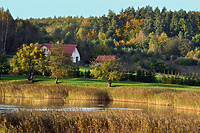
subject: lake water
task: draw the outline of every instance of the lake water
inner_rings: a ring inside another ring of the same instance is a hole
[[[113,109],[124,110],[134,110],[149,111],[147,110],[156,111],[172,111],[172,109],[167,106],[160,106],[143,104],[126,102],[106,102],[98,101],[78,100],[73,100],[65,101],[61,99],[34,99],[24,98],[26,99],[18,98],[13,98],[8,97],[4,98],[0,98],[0,111],[3,113],[8,110],[10,111],[20,109],[18,110],[24,109],[29,111],[30,110],[42,110],[40,111],[53,110],[78,110],[88,111],[97,110]],[[181,111],[185,111],[183,110],[178,110]]]

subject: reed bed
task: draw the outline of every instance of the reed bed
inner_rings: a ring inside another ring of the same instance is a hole
[[[108,93],[111,99],[115,101],[121,101],[134,102],[145,103],[149,104],[162,105],[169,106],[173,108],[178,108],[196,110],[200,110],[200,91],[191,91],[177,90],[171,89],[153,88],[139,87],[135,87],[129,86],[131,87],[120,87],[109,90],[108,89]]]
[[[147,111],[149,112],[135,111],[116,110],[94,111],[82,111],[78,110],[74,111],[49,111],[45,112],[41,111],[37,112],[31,111],[27,111],[21,110],[23,111],[18,111],[10,113],[0,114],[0,127],[1,125],[0,132],[21,132],[25,133],[34,132],[42,132],[61,133],[72,132],[76,133],[81,132],[94,132],[98,133],[105,132],[103,133],[126,132],[170,132],[168,133],[177,132],[191,132],[196,133],[200,132],[200,116],[197,114],[193,114],[187,115],[183,113],[169,112],[159,113],[161,112],[155,112]]]
[[[98,89],[99,88],[81,87],[76,87],[60,85],[53,85],[49,86],[30,84],[19,84],[15,85],[2,84],[4,85],[0,85],[0,96],[3,97],[12,97],[35,98],[45,98],[43,99],[49,98],[53,99],[76,100],[88,99],[89,100],[98,100],[117,101],[132,102],[152,104],[159,105],[169,106],[173,108],[179,108],[196,110],[200,110],[200,91],[189,91],[169,89],[156,88],[138,87],[127,86],[121,87],[114,87],[110,89],[106,88]]]

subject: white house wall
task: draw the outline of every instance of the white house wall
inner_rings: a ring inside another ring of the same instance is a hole
[[[78,57],[78,61],[80,61],[80,55],[76,47],[75,50],[73,52],[71,58],[72,56],[72,60],[75,64],[76,62],[76,57]]]

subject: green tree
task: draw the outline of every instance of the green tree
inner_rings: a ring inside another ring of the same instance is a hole
[[[111,87],[111,83],[115,80],[119,80],[123,77],[124,73],[124,69],[122,67],[119,63],[117,59],[113,59],[115,60],[106,61],[102,61],[100,64],[97,62],[96,61],[92,62],[92,68],[94,68],[91,73],[94,77],[98,79],[105,80],[108,82],[108,87]]]
[[[71,64],[72,66],[72,61],[70,56],[69,56],[67,52],[65,52],[63,46],[64,48],[63,44],[59,43],[58,43],[53,46],[52,46],[50,58],[50,64],[49,62],[51,73],[51,77],[56,78],[55,84],[56,83],[57,85],[58,79],[59,78],[61,78],[66,77],[70,75],[70,71],[72,70]]]
[[[32,42],[29,46],[28,46],[24,44],[23,43],[23,47],[20,49],[18,51],[11,61],[11,65],[13,66],[13,72],[15,73],[24,75],[28,80],[29,82],[33,82],[34,76],[35,76],[37,72],[42,72],[44,74],[46,64],[45,60],[46,58],[44,52],[45,51],[41,51],[38,46],[38,43],[33,44]]]
[[[0,78],[1,80],[1,75],[6,71],[8,70],[10,66],[9,66],[5,53],[5,51],[1,50],[0,53]]]
[[[153,31],[154,33],[154,21],[152,17],[148,12],[146,15],[146,21],[145,19],[143,30],[148,34],[152,33]]]
[[[95,58],[100,55],[111,55],[111,51],[107,45],[103,45],[99,44],[94,47],[93,56]],[[102,39],[101,41],[103,41]]]

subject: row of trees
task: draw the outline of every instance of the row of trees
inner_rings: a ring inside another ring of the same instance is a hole
[[[32,18],[24,20],[18,18],[14,20],[8,10],[1,8],[0,17],[0,49],[4,49],[7,54],[15,54],[17,48],[23,48],[22,44],[39,43],[49,43],[50,41],[57,42],[57,41],[65,43],[76,43],[80,50],[83,61],[88,63],[99,55],[116,55],[127,69],[134,67],[141,66],[146,69],[154,69],[154,62],[151,58],[165,60],[175,60],[180,57],[193,58],[195,60],[199,61],[200,31],[200,23],[199,25],[200,12],[191,11],[187,12],[183,10],[175,11],[169,11],[165,8],[160,10],[158,7],[154,8],[147,6],[142,8],[134,9],[133,7],[129,7],[117,14],[111,10],[109,10],[107,15],[103,15],[99,17],[88,17],[90,18],[78,17],[61,17],[34,19]],[[180,61],[186,61],[184,58]],[[188,64],[186,63],[178,63],[181,64]]]
[[[174,75],[170,75],[168,74],[167,76],[164,74],[161,80],[161,83],[168,84],[176,84],[183,85],[196,86],[200,86],[200,80],[197,75],[194,75],[194,73],[191,75],[186,75],[185,73],[185,76],[181,75],[179,75],[179,73]]]
[[[32,42],[30,45],[27,45],[23,44],[23,47],[20,49],[18,51],[11,61],[12,71],[12,72],[16,74],[20,74],[26,77],[27,78],[29,82],[33,82],[33,81],[36,75],[37,77],[38,72],[42,74],[43,75],[46,73],[44,72],[50,71],[52,77],[56,78],[55,84],[56,82],[57,84],[58,78],[62,78],[69,75],[69,71],[73,68],[71,66],[72,64],[71,57],[65,52],[62,50],[62,44],[60,43],[56,44],[52,46],[51,56],[47,57],[45,55],[44,50],[42,51],[39,49],[38,44],[38,43],[33,44]]]
[[[44,75],[49,70],[51,74],[51,77],[56,78],[55,84],[57,84],[59,78],[67,77],[72,76],[76,76],[77,68],[73,66],[71,58],[67,53],[62,50],[62,45],[64,44],[58,43],[52,46],[51,56],[45,57],[44,50],[40,50],[37,43],[35,44],[31,43],[29,46],[24,44],[22,48],[18,50],[18,51],[11,61],[11,64],[9,64],[6,57],[5,52],[1,51],[0,58],[0,75],[7,71],[10,66],[12,67],[12,72],[18,74],[24,75],[28,80],[28,81],[32,83],[35,77],[39,72]],[[133,73],[125,73],[124,69],[117,59],[109,61],[103,61],[101,62],[93,61],[91,65],[93,69],[91,74],[89,71],[84,75],[89,77],[91,76],[98,79],[105,80],[108,82],[108,87],[111,87],[111,83],[115,80],[119,80],[123,79],[127,80],[144,82],[155,83],[156,81],[156,77],[155,73],[149,70],[149,71],[144,72],[144,70],[138,69],[136,75],[133,75]],[[199,79],[193,74],[191,78],[191,76],[183,78],[176,74],[174,78],[173,71],[171,77],[168,75],[166,78],[165,73],[161,81],[163,83],[173,84],[190,85],[199,85],[200,83]],[[71,75],[73,71],[73,75]]]
[[[12,71],[12,72],[16,74],[20,74],[24,76],[28,79],[28,81],[32,83],[35,77],[36,75],[37,77],[38,72],[42,74],[44,76],[45,72],[50,71],[51,75],[50,77],[56,78],[55,83],[57,84],[59,78],[67,77],[71,76],[73,71],[75,75],[77,73],[73,70],[77,68],[73,66],[72,60],[70,56],[62,49],[62,43],[58,43],[54,45],[52,45],[51,54],[50,56],[46,57],[45,56],[44,50],[41,51],[38,46],[38,43],[33,44],[32,42],[29,46],[24,44],[22,48],[18,50],[18,51],[11,61]],[[114,60],[105,62],[101,62],[101,65],[94,61],[91,66],[95,69],[92,72],[92,76],[95,78],[106,80],[108,82],[108,86],[111,87],[111,83],[115,80],[119,80],[124,74],[124,70],[117,60],[116,59]],[[3,53],[1,57],[0,55],[0,77],[4,69],[5,70],[6,70],[6,66],[5,64],[9,65],[6,60],[8,58],[6,58]],[[88,74],[90,74],[89,71]]]
[[[131,47],[134,49],[138,48],[150,50],[156,53],[170,55],[176,53],[178,54],[175,56],[183,56],[187,54],[187,52],[193,50],[193,43],[195,47],[200,46],[200,33],[199,29],[200,25],[199,18],[200,20],[200,13],[192,11],[188,12],[183,10],[175,11],[168,11],[165,7],[160,10],[157,6],[154,10],[151,6],[144,7],[136,9],[129,7],[123,11],[123,8],[119,14],[117,14],[110,9],[107,15],[103,15],[99,17],[92,17],[87,18],[81,17],[60,17],[36,19],[31,18],[24,20],[18,18],[14,21],[8,9],[6,11],[1,7],[0,20],[0,32],[1,36],[0,41],[0,49],[4,49],[8,53],[13,53],[23,44],[37,43],[48,43],[51,41],[55,42],[63,40],[64,43],[77,43],[82,53],[82,59],[87,60],[95,57],[100,54],[115,54],[116,52],[113,48]]]

